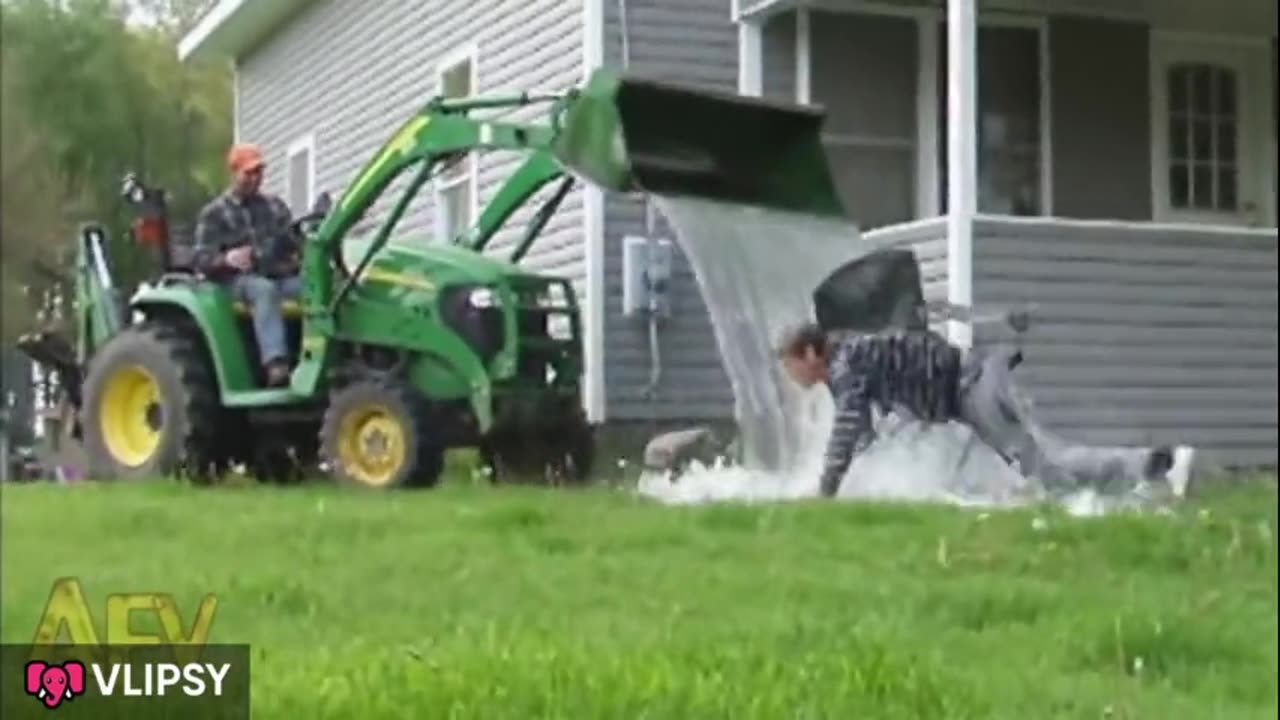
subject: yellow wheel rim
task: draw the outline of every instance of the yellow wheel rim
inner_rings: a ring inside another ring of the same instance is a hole
[[[337,440],[339,460],[348,474],[362,484],[375,487],[388,486],[405,463],[406,453],[406,436],[403,426],[389,409],[381,406],[364,406],[352,410],[342,419]]]
[[[160,446],[164,417],[159,385],[152,375],[141,366],[127,366],[116,371],[106,382],[100,410],[101,433],[108,451],[118,463],[131,467],[142,466]]]

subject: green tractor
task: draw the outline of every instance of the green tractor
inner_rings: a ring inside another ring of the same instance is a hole
[[[232,465],[248,465],[259,477],[282,479],[323,466],[344,482],[372,488],[429,487],[439,481],[447,448],[476,447],[498,473],[572,482],[585,480],[593,467],[594,433],[582,409],[582,316],[569,279],[535,273],[519,264],[575,182],[588,181],[610,191],[682,194],[803,212],[843,215],[819,142],[820,112],[725,94],[713,94],[600,70],[583,86],[559,95],[432,100],[400,128],[333,203],[324,202],[292,227],[301,248],[302,301],[286,306],[293,356],[291,380],[286,387],[265,387],[248,312],[222,286],[200,276],[170,246],[163,192],[130,180],[124,195],[136,207],[135,239],[155,249],[159,271],[126,302],[118,296],[104,252],[106,235],[100,226],[83,227],[79,239],[74,343],[48,333],[34,333],[20,343],[30,356],[56,370],[77,418],[77,432],[94,478],[214,477]],[[439,172],[472,151],[509,151],[525,157],[465,233],[441,243],[392,235],[419,190]],[[495,235],[541,188],[554,186],[505,260],[485,251]],[[411,178],[372,238],[354,238],[353,227],[404,172]],[[551,105],[548,124],[524,124],[477,118],[479,111],[537,104]]]

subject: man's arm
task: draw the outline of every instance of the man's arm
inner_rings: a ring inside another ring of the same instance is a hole
[[[302,248],[292,230],[293,215],[287,203],[276,196],[270,194],[267,198],[271,211],[273,227],[267,238],[268,247],[263,248],[264,261],[269,265],[272,273],[288,275],[296,273]]]
[[[867,353],[859,344],[840,349],[833,357],[829,372],[829,380],[835,405],[835,419],[825,455],[824,469],[820,486],[822,494],[828,498],[835,495],[854,456],[864,450],[874,438],[870,386],[872,369],[867,361]]]
[[[200,273],[211,274],[227,269],[223,258],[224,244],[230,230],[220,209],[211,203],[202,209],[198,217],[194,236],[192,264]]]

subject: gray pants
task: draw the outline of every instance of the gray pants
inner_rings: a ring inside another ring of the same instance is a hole
[[[1090,446],[1069,442],[1047,431],[1033,419],[1029,402],[1011,378],[1010,361],[1017,351],[1010,349],[992,349],[984,352],[976,351],[966,361],[960,385],[960,418],[972,428],[979,438],[1017,466],[1022,474],[1040,480],[1051,493],[1066,493],[1087,488],[1109,494],[1123,494],[1135,489],[1145,481],[1162,479],[1173,464],[1172,448]]]
[[[246,273],[235,276],[230,286],[236,299],[250,306],[260,359],[264,365],[274,361],[287,359],[288,355],[286,328],[280,306],[283,301],[297,299],[301,293],[301,279],[296,276],[274,279],[259,275]]]

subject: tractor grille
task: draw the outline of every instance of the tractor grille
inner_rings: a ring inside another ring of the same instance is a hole
[[[468,301],[474,286],[451,288],[441,294],[440,310],[443,321],[469,344],[486,364],[503,349],[506,312],[515,312],[520,355],[517,359],[517,373],[520,378],[541,383],[546,382],[549,365],[558,366],[566,356],[576,355],[578,338],[576,318],[567,304],[570,298],[568,288],[562,285],[561,296],[564,306],[546,307],[551,288],[560,282],[539,278],[515,278],[510,281],[515,298],[514,307],[475,308]]]

